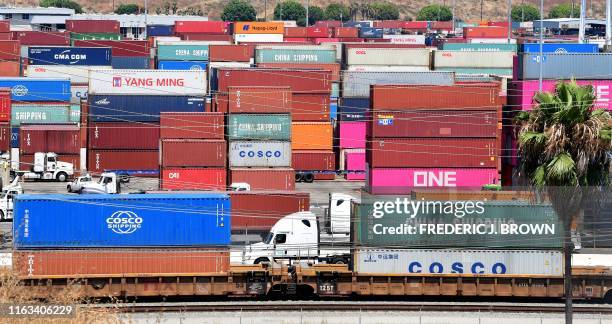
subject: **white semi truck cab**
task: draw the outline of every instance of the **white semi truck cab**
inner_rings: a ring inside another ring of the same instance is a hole
[[[83,183],[81,188],[80,193],[85,194],[117,194],[121,192],[121,183],[127,181],[113,172],[106,172],[101,174],[99,179],[97,182],[93,181]]]
[[[58,160],[58,154],[51,152],[36,152],[34,155],[34,162],[29,171],[24,172],[20,171],[16,171],[17,175],[21,175],[24,179],[47,180],[54,180],[64,182],[74,175],[74,167],[72,163],[63,162]]]
[[[2,221],[9,220],[13,218],[13,210],[14,202],[13,204],[14,197],[18,195],[23,193],[23,189],[19,182],[19,178],[17,176],[12,183],[2,188],[2,191],[0,195],[0,220]]]

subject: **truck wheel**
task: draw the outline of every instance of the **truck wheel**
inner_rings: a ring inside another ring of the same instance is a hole
[[[72,190],[70,185],[67,186],[67,191],[68,193],[72,193]]]
[[[57,174],[56,179],[57,181],[64,182],[67,180],[67,174],[63,172],[61,172]]]
[[[310,173],[307,173],[303,175],[303,181],[307,183],[312,183],[314,180],[314,174]]]
[[[300,173],[295,173],[295,181],[296,183],[304,181],[303,180],[303,175]]]

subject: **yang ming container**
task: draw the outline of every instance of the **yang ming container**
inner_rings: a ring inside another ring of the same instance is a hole
[[[201,70],[206,71],[208,63],[203,61],[197,62],[199,61],[158,61],[158,69],[163,70]]]
[[[271,141],[233,141],[229,143],[229,163],[230,167],[287,167],[291,166],[291,142]]]
[[[229,171],[229,179],[228,184],[235,183],[248,183],[252,190],[295,190],[295,173],[294,169],[288,168],[231,168]]]
[[[225,191],[227,188],[227,170],[224,168],[212,168],[208,167],[194,168],[176,167],[178,168],[161,168],[161,175],[160,186],[162,190],[204,190],[208,191],[215,190]]]
[[[371,103],[373,111],[382,110],[417,110],[440,109],[456,109],[461,108],[467,110],[498,110],[505,101],[505,97],[500,96],[500,85],[497,83],[473,83],[471,84],[461,84],[449,86],[409,85],[379,85],[373,86],[371,93]]]
[[[174,60],[197,61],[209,61],[209,46],[207,43],[191,42],[179,42],[177,43],[159,43],[157,47],[157,56],[158,60]]]
[[[129,122],[112,122],[108,123],[91,123],[87,125],[88,129],[88,134],[89,148],[96,149],[158,149],[159,145],[160,131],[159,125],[155,124],[148,124]]]
[[[229,113],[233,114],[238,113],[291,113],[292,105],[292,95],[290,87],[228,87],[229,95]]]
[[[243,230],[254,231],[269,231],[274,224],[281,218],[287,215],[297,212],[310,210],[310,195],[304,192],[282,191],[266,191],[250,191],[228,192],[232,208],[231,227],[233,231],[239,231]]]
[[[90,107],[90,122],[115,122],[120,121],[143,122],[158,122],[160,113],[163,112],[203,112],[205,108],[205,98],[194,96],[142,96],[120,95],[90,95],[88,99]]]
[[[39,104],[33,103],[13,103],[11,109],[11,126],[18,126],[22,124],[64,124],[73,122],[74,120],[71,115],[72,113],[70,104],[50,103]]]
[[[440,85],[449,86],[454,84],[454,73],[450,72],[382,72],[357,71],[344,71],[343,80],[342,97],[370,97],[370,85],[389,84],[397,85],[404,84],[427,85]]]
[[[15,199],[14,230],[14,245],[16,249],[41,248],[157,247],[170,246],[223,246],[230,244],[230,207],[229,196],[222,194],[135,194],[125,195],[21,195]]]
[[[291,116],[287,114],[230,114],[228,117],[228,140],[277,140],[286,141],[291,139]]]
[[[561,54],[566,53],[599,53],[599,49],[598,44],[589,44],[567,43],[543,43],[542,48],[542,53],[557,53]],[[531,53],[538,54],[540,51],[540,43],[525,43],[520,45],[519,52],[527,53]]]
[[[160,114],[160,131],[162,139],[224,139],[225,130],[224,123],[224,117],[222,113],[210,112],[195,112],[191,113],[171,112],[164,112]]]
[[[0,88],[11,88],[11,99],[15,102],[31,102],[48,101],[46,102],[61,101],[66,102],[70,101],[71,94],[70,87],[70,81],[67,79],[36,79],[21,77],[17,78],[0,78]]]
[[[111,65],[111,48],[97,47],[36,47],[30,46],[28,49],[29,64],[34,65],[74,65],[97,66],[107,66]]]
[[[490,275],[559,276],[563,276],[563,256],[560,251],[540,250],[451,250],[421,249],[372,249],[365,248],[356,250],[353,254],[353,269],[356,273],[385,275],[392,274],[409,274],[420,273],[425,274]]]
[[[255,59],[256,63],[336,63],[336,54],[335,50],[319,49],[302,50],[300,49],[279,49],[256,49],[256,54]]]
[[[417,66],[428,68],[430,67],[431,56],[431,52],[429,49],[407,48],[351,48],[347,50],[346,65],[394,65]]]
[[[163,167],[226,167],[227,150],[226,142],[222,140],[177,139],[166,139],[161,141],[161,163]]]
[[[119,70],[115,69],[110,73],[104,70],[91,70],[89,88],[91,94],[141,95],[194,95],[205,96],[207,89],[207,80],[205,71],[176,71],[154,70]]]
[[[549,53],[544,55],[542,66],[542,75],[543,79],[569,79],[604,80],[609,79],[612,74],[612,53],[564,54]],[[538,79],[540,70],[539,65],[539,55],[536,53],[518,55],[517,79],[521,80]]]

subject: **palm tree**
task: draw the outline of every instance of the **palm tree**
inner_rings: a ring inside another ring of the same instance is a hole
[[[520,161],[519,175],[528,180],[534,189],[545,191],[564,225],[565,280],[566,312],[566,323],[571,323],[571,311],[572,307],[571,294],[571,254],[574,247],[572,240],[572,230],[576,230],[576,224],[584,207],[598,202],[597,195],[606,192],[605,188],[609,183],[612,143],[612,119],[609,113],[602,109],[594,109],[593,104],[596,98],[592,85],[580,86],[573,80],[569,82],[558,81],[554,93],[543,92],[535,94],[534,99],[537,105],[532,112],[520,112],[515,119],[518,124],[518,138]]]

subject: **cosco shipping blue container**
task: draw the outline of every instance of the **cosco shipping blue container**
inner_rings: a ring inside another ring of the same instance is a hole
[[[29,47],[28,52],[29,64],[34,65],[73,65],[96,66],[107,66],[111,65],[111,48],[99,47]]]
[[[147,28],[146,33],[147,31],[147,37],[156,36],[173,36],[174,32],[173,29],[174,29],[172,25],[148,25]]]
[[[344,97],[340,99],[338,106],[338,121],[366,121],[366,112],[368,111],[370,103],[370,98],[344,98]]]
[[[158,61],[158,69],[163,70],[202,70],[206,71],[208,62],[204,61]]]
[[[0,78],[0,88],[11,88],[11,100],[19,102],[37,102],[41,101],[54,102],[65,102],[70,101],[71,96],[70,81],[67,79],[37,79],[21,77],[14,78]]]
[[[119,95],[91,95],[88,99],[89,105],[90,121],[95,122],[114,122],[121,121],[144,122],[158,122],[160,112],[203,112],[206,104],[204,97],[186,96],[141,96]]]
[[[362,38],[382,38],[383,36],[383,28],[363,27],[361,27],[359,31],[359,37]]]
[[[597,44],[589,44],[567,43],[544,43],[542,49],[543,53],[598,53],[599,49]],[[519,48],[519,52],[530,53],[540,53],[540,45],[537,43],[527,43],[525,44],[521,44]]]
[[[133,57],[113,56],[111,66],[115,69],[150,69],[150,58],[143,56],[144,57],[137,56]]]
[[[219,246],[229,245],[231,241],[230,201],[228,196],[223,194],[131,194],[129,195],[20,195],[15,200],[13,229],[14,245],[15,249],[47,248],[79,248],[124,247]]]

